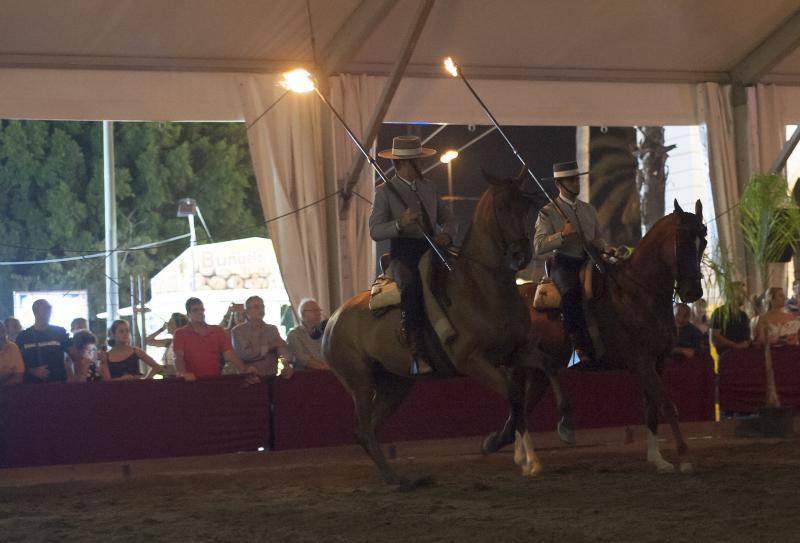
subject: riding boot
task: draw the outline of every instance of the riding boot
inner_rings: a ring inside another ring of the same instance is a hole
[[[580,369],[596,369],[597,363],[596,357],[594,351],[593,345],[588,333],[584,332],[585,333],[576,333],[570,335],[577,356],[579,360],[578,364]]]
[[[433,369],[429,363],[425,347],[424,339],[421,331],[413,330],[409,335],[409,346],[412,353],[412,358],[409,370],[409,376],[420,376],[433,373]]]

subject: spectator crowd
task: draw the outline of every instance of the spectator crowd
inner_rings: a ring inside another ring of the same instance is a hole
[[[329,369],[321,357],[319,326],[323,320],[322,309],[315,299],[305,298],[298,306],[299,324],[290,331],[285,341],[276,325],[266,323],[264,301],[254,295],[241,304],[232,304],[220,325],[207,324],[203,302],[198,298],[188,298],[184,313],[174,312],[167,323],[146,338],[146,344],[166,349],[161,362],[157,362],[143,350],[132,345],[130,325],[124,320],[114,320],[107,333],[105,344],[99,345],[85,318],[73,319],[70,332],[50,324],[52,306],[44,299],[36,300],[32,306],[34,325],[24,330],[16,317],[9,317],[0,322],[0,386],[24,383],[106,381],[143,379],[157,375],[181,377],[189,381],[234,372],[243,373],[250,382],[277,377],[290,378],[295,371]],[[743,283],[733,283],[728,303],[716,308],[708,319],[706,302],[702,299],[690,305],[679,303],[674,306],[676,333],[673,356],[689,358],[708,351],[711,344],[721,354],[732,349],[770,346],[800,345],[800,280],[794,280],[791,297],[787,298],[782,288],[772,286],[764,294],[747,299]],[[159,337],[165,332],[172,337]]]
[[[19,320],[12,316],[0,321],[0,386],[25,383],[108,381],[145,379],[157,375],[181,377],[189,381],[221,375],[229,367],[244,375],[249,382],[277,377],[290,378],[296,370],[327,370],[320,353],[321,337],[313,338],[312,329],[322,321],[321,309],[315,300],[305,298],[300,305],[301,324],[289,332],[289,344],[283,339],[277,327],[264,321],[265,309],[263,299],[254,295],[241,304],[232,304],[221,325],[208,324],[205,319],[205,309],[200,298],[189,298],[185,305],[186,314],[175,312],[160,329],[146,337],[146,344],[166,349],[160,363],[133,344],[130,326],[127,320],[114,320],[108,330],[104,344],[100,344],[83,317],[72,320],[69,334],[64,328],[50,324],[52,307],[46,299],[36,300],[32,306],[34,325],[24,330]],[[165,331],[172,337],[159,338]]]
[[[685,304],[676,304],[674,311],[677,336],[673,354],[688,357],[708,349],[708,339],[720,355],[732,349],[742,349],[752,347],[800,345],[800,309],[797,304],[800,299],[800,280],[794,280],[792,287],[792,297],[787,299],[783,289],[779,287],[770,287],[764,294],[754,296],[747,300],[744,284],[738,281],[731,285],[728,303],[716,308],[712,313],[710,319],[706,318],[707,304],[701,299],[694,303],[691,308]]]

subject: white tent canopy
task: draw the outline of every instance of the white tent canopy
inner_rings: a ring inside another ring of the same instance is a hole
[[[385,120],[469,123],[487,122],[480,109],[458,82],[444,76],[439,65],[445,55],[454,55],[501,123],[527,125],[707,124],[715,201],[722,210],[738,197],[742,175],[735,159],[746,154],[762,169],[783,143],[783,125],[800,122],[800,11],[796,0],[536,0],[436,0]],[[278,97],[277,73],[299,65],[330,75],[332,101],[359,134],[365,131],[385,80],[400,53],[403,40],[418,11],[419,0],[225,0],[74,0],[66,3],[43,0],[5,0],[0,29],[0,118],[252,121]],[[340,183],[354,152],[337,126],[332,136],[325,136],[324,117],[312,95],[286,98],[248,133],[265,216],[274,216],[318,199],[332,187],[324,172],[331,168]],[[271,226],[287,290],[293,301],[307,295],[334,302],[360,289],[370,274],[372,246],[362,224],[365,211],[363,202],[339,222],[338,250],[330,245],[323,207]],[[340,286],[325,283],[333,262],[343,276]],[[367,197],[372,193],[370,175],[363,175],[358,186]],[[722,242],[732,244],[733,228],[719,225]],[[751,140],[745,144],[739,135],[747,123]],[[735,121],[745,96],[745,120]],[[733,86],[749,87],[748,93],[731,93]]]

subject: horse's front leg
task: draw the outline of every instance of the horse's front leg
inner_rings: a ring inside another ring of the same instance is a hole
[[[659,412],[662,407],[664,415],[671,427],[679,456],[680,460],[679,470],[683,473],[688,473],[694,469],[688,458],[688,446],[684,440],[679,427],[676,409],[666,393],[662,380],[654,366],[649,365],[640,370],[640,378],[644,389],[646,418],[648,430],[647,443],[647,460],[655,465],[658,472],[663,473],[670,473],[675,471],[674,466],[663,458],[658,442],[657,436],[659,420]]]

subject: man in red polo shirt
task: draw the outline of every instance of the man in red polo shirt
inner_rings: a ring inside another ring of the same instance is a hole
[[[221,326],[206,324],[203,302],[195,297],[187,299],[186,308],[190,323],[174,332],[173,347],[178,375],[190,381],[200,378],[220,376],[220,355],[237,368],[239,372],[248,374],[248,381],[258,381],[256,367],[247,367],[233,349],[230,341]]]

